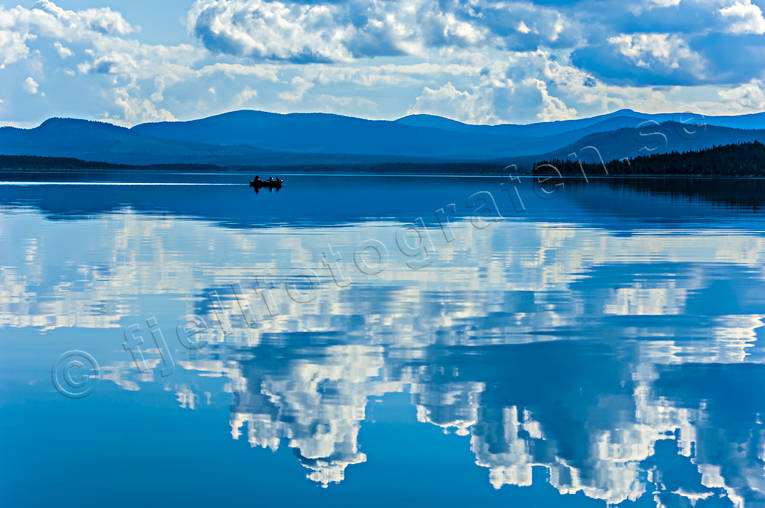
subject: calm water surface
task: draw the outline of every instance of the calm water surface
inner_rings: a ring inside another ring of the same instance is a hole
[[[7,175],[0,193],[0,506],[43,506],[445,506],[763,506],[765,502],[765,217],[756,183],[568,183],[551,194],[499,179],[292,176],[280,193],[248,189],[246,175],[92,175],[62,184]]]

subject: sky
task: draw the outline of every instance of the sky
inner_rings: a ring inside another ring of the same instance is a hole
[[[548,0],[529,2],[482,0],[328,0],[320,3],[303,0],[55,0],[0,1],[0,124],[29,127],[55,116],[105,120],[127,126],[144,122],[193,119],[237,109],[255,109],[278,112],[326,112],[376,119],[393,119],[412,113],[436,114],[471,123],[525,123],[584,117],[629,108],[645,112],[690,111],[701,114],[738,114],[765,111],[765,0]]]

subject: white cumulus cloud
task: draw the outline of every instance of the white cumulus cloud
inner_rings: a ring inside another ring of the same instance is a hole
[[[419,0],[413,1],[391,0],[356,0],[311,4],[297,1],[241,0],[197,0],[188,15],[187,21],[190,31],[209,49],[216,52],[255,58],[299,62],[342,62],[367,57],[407,55],[422,55],[430,49],[476,47],[492,47],[514,49],[535,49],[540,45],[558,45],[576,38],[577,26],[558,11],[521,2],[498,3],[487,0],[476,0],[468,4],[456,1]]]
[[[408,109],[407,114],[414,114],[418,113],[433,114],[470,123],[479,123],[488,119],[482,118],[480,112],[483,108],[483,113],[488,116],[489,112],[485,107],[481,108],[478,103],[480,98],[468,90],[458,90],[450,81],[438,88],[424,87],[423,91],[415,100],[414,104]]]
[[[765,110],[765,83],[761,80],[754,80],[743,85],[718,92],[720,97],[732,111],[761,111]]]
[[[23,83],[22,87],[24,91],[30,94],[35,95],[39,92],[39,84],[31,77],[27,77]]]
[[[25,41],[29,39],[30,35],[7,30],[0,29],[0,69],[4,69],[6,65],[14,63],[26,57],[29,51]]]
[[[607,41],[617,48],[621,54],[628,58],[637,66],[647,68],[659,66],[669,69],[682,69],[695,73],[702,73],[703,63],[701,56],[691,50],[686,42],[677,35],[663,33],[638,33],[636,34],[622,34],[610,37]]]
[[[760,35],[765,33],[765,18],[760,7],[751,3],[751,0],[740,0],[735,3],[726,7],[720,9],[720,15],[727,21],[731,23],[728,29],[730,32],[738,34],[747,33]]]
[[[67,58],[73,56],[73,52],[68,48],[60,43],[61,42],[56,41],[54,44],[54,47],[59,55],[62,59]]]
[[[258,92],[254,89],[248,86],[247,86],[237,94],[234,98],[234,103],[236,107],[240,107],[245,105],[258,96]]]

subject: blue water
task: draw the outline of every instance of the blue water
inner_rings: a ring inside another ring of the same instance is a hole
[[[0,506],[414,506],[762,506],[765,502],[765,214],[757,182],[573,182],[540,190],[531,179],[290,176],[281,192],[251,191],[245,175],[84,174],[75,177],[4,175],[0,197]]]

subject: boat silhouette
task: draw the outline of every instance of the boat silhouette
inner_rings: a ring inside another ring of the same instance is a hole
[[[283,181],[277,177],[276,179],[270,178],[267,180],[261,180],[258,175],[250,182],[249,186],[253,188],[257,192],[263,188],[267,188],[270,190],[275,189],[278,191],[282,187]]]

